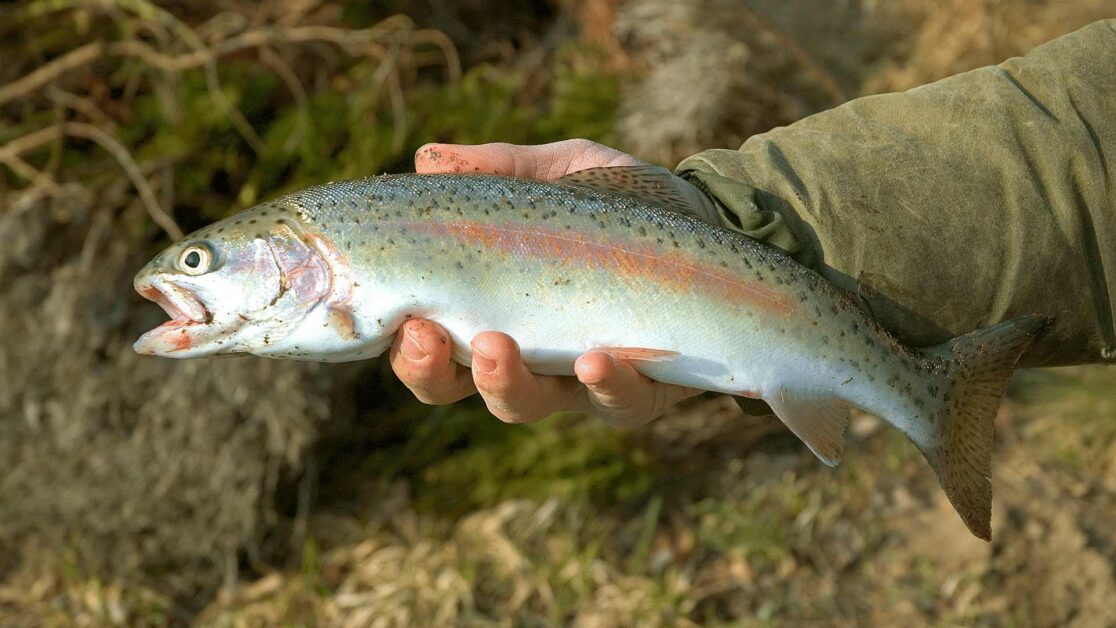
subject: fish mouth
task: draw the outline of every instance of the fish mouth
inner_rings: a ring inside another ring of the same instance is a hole
[[[197,296],[189,290],[168,281],[151,278],[136,281],[135,289],[143,297],[158,304],[171,319],[142,335],[133,346],[138,353],[157,355],[188,349],[190,336],[187,329],[208,324],[212,321],[212,316]]]

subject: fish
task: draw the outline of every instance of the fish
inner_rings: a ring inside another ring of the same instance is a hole
[[[852,407],[877,416],[904,433],[924,455],[965,526],[979,539],[991,539],[993,421],[1016,362],[1051,319],[1034,313],[962,335],[934,348],[916,349],[900,344],[845,292],[779,250],[702,218],[667,184],[668,169],[632,166],[587,169],[550,182],[483,174],[401,174],[327,183],[268,201],[200,229],[155,256],[134,278],[135,290],[164,309],[171,319],[140,337],[133,347],[139,353],[178,359],[233,354],[332,362],[372,359],[387,350],[402,322],[413,317],[437,321],[452,338],[454,361],[470,365],[470,340],[481,331],[502,331],[516,339],[528,369],[540,375],[570,376],[577,357],[590,350],[607,350],[653,380],[762,401],[825,465],[839,464]]]

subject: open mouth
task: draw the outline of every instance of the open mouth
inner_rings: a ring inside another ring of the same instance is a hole
[[[136,286],[137,291],[145,298],[157,303],[172,319],[159,327],[164,327],[169,325],[180,326],[195,323],[204,323],[209,322],[210,316],[203,304],[189,291],[171,283],[151,281]]]
[[[213,318],[202,303],[192,292],[175,284],[157,279],[146,279],[135,284],[136,291],[143,297],[156,303],[169,315],[171,319],[145,334],[136,342],[136,351],[157,354],[189,348],[190,338],[186,329],[192,326],[208,324]],[[180,333],[172,336],[175,331]]]

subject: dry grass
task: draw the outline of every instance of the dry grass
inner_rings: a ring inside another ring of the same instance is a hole
[[[903,90],[977,67],[999,63],[1010,57],[1023,54],[1038,45],[1097,20],[1114,16],[1113,4],[1106,0],[1079,0],[1072,2],[1017,0],[950,0],[940,4],[906,2],[896,17],[911,27],[895,33],[904,40],[902,56],[884,63],[866,80],[863,93]]]

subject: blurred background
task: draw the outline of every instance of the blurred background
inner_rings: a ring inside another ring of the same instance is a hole
[[[416,404],[381,361],[336,365],[283,363],[251,358],[178,362],[135,356],[130,342],[166,316],[132,292],[131,276],[149,257],[180,234],[265,199],[327,180],[412,169],[412,152],[425,141],[538,143],[571,137],[593,138],[666,166],[707,147],[737,147],[745,138],[865,94],[900,90],[1006,58],[1114,12],[1111,0],[493,0],[489,1],[203,0],[43,0],[0,7],[0,625],[572,625],[583,626],[865,624],[1116,625],[1116,401],[1111,370],[1095,367],[1020,373],[998,419],[993,543],[985,544],[967,534],[913,445],[869,416],[855,418],[845,464],[829,470],[772,419],[741,417],[730,400],[714,396],[692,400],[646,428],[625,434],[572,414],[529,426],[503,426],[474,401],[436,408]]]

